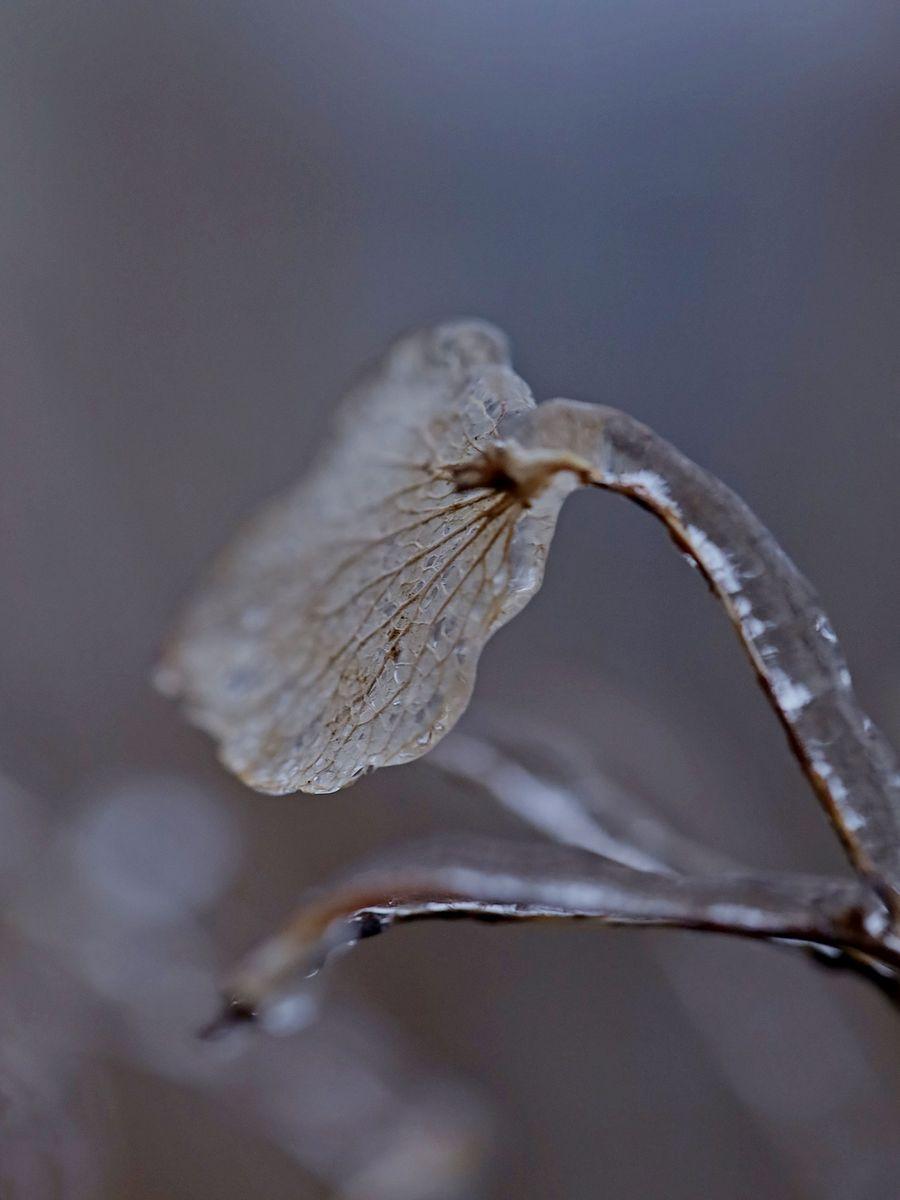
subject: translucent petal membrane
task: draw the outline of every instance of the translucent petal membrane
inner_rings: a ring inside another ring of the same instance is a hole
[[[223,762],[253,788],[266,792],[334,792],[370,768],[416,759],[453,726],[470,699],[479,652],[492,633],[516,613],[540,586],[545,558],[560,505],[578,477],[558,467],[543,473],[539,487],[519,488],[490,453],[498,442],[498,422],[534,407],[528,386],[511,371],[504,335],[484,323],[467,321],[440,325],[402,338],[348,395],[340,411],[336,439],[310,478],[268,508],[240,534],[189,608],[156,676],[162,690],[184,697],[191,718],[218,739]]]

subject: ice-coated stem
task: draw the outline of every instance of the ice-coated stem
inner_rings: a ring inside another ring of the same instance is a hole
[[[603,805],[599,812],[588,809],[578,794],[562,784],[537,775],[493,743],[465,734],[455,733],[438,746],[427,762],[463,784],[476,787],[493,801],[558,843],[573,846],[643,871],[689,875],[750,875],[745,867],[682,834],[650,812],[641,798],[620,791],[608,780],[602,789]],[[887,964],[894,950],[894,939],[877,905],[869,913],[870,928],[887,940],[888,955],[877,960],[847,944],[839,948],[811,942],[804,947],[815,962],[830,969],[851,971],[877,986],[895,1006],[900,1002],[900,975]],[[646,846],[648,835],[654,845],[651,853]],[[622,831],[630,825],[632,832],[626,837]],[[798,945],[792,938],[789,947]]]
[[[580,848],[638,870],[665,873],[698,873],[719,874],[744,871],[742,866],[683,835],[651,813],[646,803],[598,775],[602,784],[603,810],[589,809],[575,790],[527,768],[523,763],[489,739],[455,731],[423,761],[464,786],[476,788],[506,810],[556,842]]]
[[[462,917],[491,921],[583,919],[605,926],[679,927],[763,938],[788,938],[827,946],[852,947],[888,966],[900,966],[900,953],[876,935],[884,917],[881,904],[864,883],[811,876],[728,874],[692,877],[638,870],[577,848],[557,845],[446,838],[407,845],[368,864],[359,864],[302,903],[288,923],[247,957],[225,985],[230,1008],[243,1016],[256,1010],[298,973],[313,973],[332,949],[360,939],[400,921]]]
[[[729,615],[765,691],[806,774],[825,807],[856,869],[869,879],[897,919],[900,915],[900,768],[893,748],[859,705],[836,634],[814,590],[774,538],[737,495],[642,423],[616,409],[566,400],[552,400],[510,420],[501,432],[529,450],[545,453],[550,449],[575,455],[590,467],[594,485],[624,494],[662,519],[678,546],[696,562]]]

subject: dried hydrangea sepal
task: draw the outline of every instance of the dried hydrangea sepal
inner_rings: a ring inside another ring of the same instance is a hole
[[[503,421],[534,409],[529,389],[510,369],[504,336],[481,322],[461,322],[423,331],[400,340],[346,400],[336,440],[309,481],[272,506],[246,530],[220,562],[206,588],[191,605],[156,677],[161,688],[184,699],[190,718],[217,738],[224,763],[254,789],[271,793],[336,791],[373,767],[407,762],[425,752],[455,724],[470,699],[478,656],[489,637],[521,608],[540,585],[546,554],[561,503],[572,487],[587,480],[586,466],[567,453],[525,452],[497,434]]]

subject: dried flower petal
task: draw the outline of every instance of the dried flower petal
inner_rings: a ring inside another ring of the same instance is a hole
[[[468,321],[441,325],[400,339],[343,403],[336,440],[311,478],[267,509],[225,554],[199,598],[192,603],[156,678],[162,690],[185,697],[191,718],[219,740],[222,760],[249,785],[264,792],[330,792],[347,785],[368,768],[416,759],[454,725],[469,700],[480,650],[492,633],[523,607],[538,587],[560,503],[578,481],[569,458],[537,453],[522,460],[496,437],[499,420],[534,407],[528,386],[511,371],[504,335],[484,323]]]

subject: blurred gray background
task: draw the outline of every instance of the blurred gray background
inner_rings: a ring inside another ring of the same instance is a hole
[[[168,622],[201,567],[253,505],[293,480],[313,458],[347,380],[399,330],[450,315],[484,315],[512,335],[518,368],[537,393],[613,403],[646,420],[740,491],[818,585],[846,648],[864,704],[889,733],[900,733],[898,322],[900,304],[900,10],[893,0],[666,3],[661,0],[180,0],[9,0],[0,7],[0,629],[0,766],[23,794],[3,807],[8,839],[19,837],[2,980],[4,1065],[25,1087],[38,1135],[7,1101],[11,1196],[280,1198],[322,1194],[290,1114],[328,1101],[334,1068],[308,1063],[316,1026],[278,1043],[253,1041],[206,1093],[178,1065],[132,1054],[140,998],[176,974],[165,938],[96,1004],[97,977],[117,979],[129,939],[115,923],[132,874],[104,812],[162,897],[209,869],[210,887],[183,900],[207,960],[180,940],[177,961],[198,984],[191,1004],[152,1005],[156,1026],[189,1034],[212,1001],[217,973],[274,925],[304,888],[364,851],[428,829],[522,831],[421,764],[379,773],[336,797],[257,798],[224,775],[209,744],[149,689],[148,674]],[[412,1060],[451,1077],[482,1141],[483,1166],[459,1194],[500,1198],[887,1197],[900,1173],[900,1025],[875,994],[777,951],[693,935],[470,927],[416,926],[365,946],[335,967],[329,987],[364,1043],[368,1019],[386,1022]],[[753,866],[842,870],[840,855],[720,612],[653,522],[612,496],[584,493],[566,505],[542,594],[486,651],[468,727],[499,713],[573,735],[601,769],[652,798],[680,827]],[[120,873],[82,912],[61,881],[76,860],[86,877]],[[336,1101],[335,1162],[351,1158],[360,1123]],[[78,1120],[47,1047],[56,1030],[84,1110]],[[267,1114],[276,1068],[297,1093],[275,1124]],[[20,1003],[35,1022],[23,1044]],[[59,1105],[52,1138],[43,1116]]]

